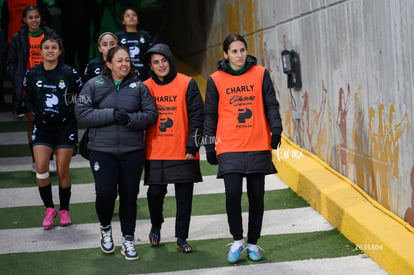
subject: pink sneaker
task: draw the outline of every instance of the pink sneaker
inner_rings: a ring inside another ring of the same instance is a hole
[[[69,215],[69,211],[65,210],[60,210],[59,213],[60,218],[60,222],[59,222],[61,226],[66,226],[70,224],[71,222]]]
[[[43,226],[45,229],[49,229],[53,224],[55,216],[56,218],[57,212],[55,208],[48,207],[50,208],[46,208],[45,215],[45,217],[43,221]]]

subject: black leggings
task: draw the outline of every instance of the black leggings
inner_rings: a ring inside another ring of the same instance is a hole
[[[184,240],[188,238],[192,207],[192,203],[194,183],[190,182],[191,183],[175,183],[176,213],[175,232],[176,238],[184,239]],[[167,184],[150,184],[147,193],[147,198],[151,220],[152,226],[157,227],[161,227],[161,225],[164,221],[163,212],[163,205],[165,196],[167,192]]]
[[[258,239],[260,238],[264,209],[264,174],[252,174],[246,175],[238,173],[228,173],[223,176],[224,180],[226,197],[226,206],[229,228],[234,240],[239,240],[243,239],[243,229],[241,204],[242,192],[242,182],[244,175],[247,180],[247,191],[249,204],[248,227],[248,238],[247,242],[251,244],[257,244]]]
[[[90,164],[95,180],[96,202],[96,211],[101,225],[105,227],[111,224],[116,198],[119,193],[119,216],[121,227],[122,235],[134,235],[136,225],[137,207],[137,198],[139,191],[139,186],[143,164],[144,166],[145,155],[143,150],[139,150],[120,155],[116,155],[108,153],[95,151],[91,151],[90,158]]]

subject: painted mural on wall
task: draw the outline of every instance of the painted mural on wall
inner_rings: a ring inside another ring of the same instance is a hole
[[[264,38],[259,36],[260,40],[258,44],[264,45],[258,49],[262,64],[267,67],[272,76],[283,115],[284,133],[295,142],[313,153],[326,162],[340,173],[353,181],[375,200],[414,226],[414,165],[411,175],[411,185],[412,189],[407,191],[411,193],[411,207],[401,208],[400,201],[405,194],[401,192],[403,181],[400,176],[400,162],[401,138],[410,132],[411,125],[407,111],[400,116],[396,115],[402,111],[397,109],[394,104],[381,104],[377,106],[369,106],[364,100],[363,94],[366,93],[361,84],[355,85],[348,83],[336,90],[330,89],[322,79],[318,90],[314,91],[306,87],[300,91],[290,91],[291,95],[286,97],[286,90],[282,88],[286,85],[286,77],[281,68],[281,59],[272,47],[268,46]],[[287,49],[286,44],[286,36],[283,35],[283,49]],[[295,117],[294,113],[299,111],[299,120]],[[309,100],[312,95],[313,100]],[[338,106],[334,111],[334,106]]]
[[[327,98],[328,91],[322,80],[319,106],[309,106],[309,91],[304,91],[301,97],[302,106],[299,127],[300,135],[298,133],[297,124],[291,113],[295,110],[292,102],[289,109],[285,111],[284,122],[286,134],[291,137],[295,137],[296,142],[300,142],[298,137],[302,136],[302,146],[315,154],[335,168],[339,172],[352,180],[374,199],[388,209],[396,213],[399,207],[399,194],[394,191],[393,185],[401,184],[399,165],[400,161],[399,156],[400,146],[399,139],[411,129],[407,113],[403,113],[402,117],[397,117],[394,104],[387,105],[381,104],[378,108],[370,107],[368,111],[364,110],[365,105],[362,101],[361,92],[362,87],[359,85],[355,91],[351,91],[351,85],[347,85],[346,89],[340,88],[338,92],[338,109],[336,117],[332,117],[331,104]],[[405,212],[404,219],[414,225],[414,195],[412,191],[412,207]],[[336,147],[336,162],[332,155],[332,146],[329,142],[335,133],[339,136],[339,143]],[[411,174],[411,185],[414,191],[414,172]],[[349,112],[349,104],[353,104],[353,113]],[[332,127],[332,121],[335,121],[336,130]]]
[[[414,122],[412,92],[413,77],[412,72],[412,32],[407,31],[412,25],[411,11],[414,7],[414,1],[332,1],[276,1],[224,0],[220,1],[195,1],[185,7],[196,24],[189,25],[187,19],[181,24],[184,31],[179,34],[187,38],[175,48],[183,57],[207,78],[216,68],[217,61],[223,58],[222,42],[228,33],[239,33],[247,39],[249,53],[257,57],[258,63],[263,65],[270,71],[279,101],[285,134],[297,144],[312,152],[339,172],[353,181],[375,200],[414,226],[414,165],[412,140],[414,136],[411,126]],[[303,89],[293,92],[286,88],[286,77],[281,67],[280,52],[287,49],[294,49],[303,56]],[[205,35],[205,40],[197,38]],[[173,38],[178,34],[171,32]],[[400,17],[405,20],[393,20]],[[204,11],[210,11],[206,16]]]

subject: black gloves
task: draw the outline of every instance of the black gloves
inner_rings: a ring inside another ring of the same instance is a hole
[[[217,165],[218,163],[217,157],[216,155],[216,151],[214,145],[206,145],[206,155],[208,163],[212,165]]]
[[[281,135],[279,134],[272,134],[271,139],[271,148],[274,149],[278,149],[278,148],[280,145],[281,139]]]
[[[213,151],[207,152],[207,160],[209,164],[216,165],[218,164],[217,155],[216,157],[216,152],[215,150]]]
[[[130,119],[128,113],[122,110],[118,110],[116,108],[113,112],[113,117],[116,124],[121,125],[127,125],[130,121]]]

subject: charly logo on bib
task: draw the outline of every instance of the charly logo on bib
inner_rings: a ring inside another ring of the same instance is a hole
[[[63,81],[65,80],[60,80],[58,86],[60,89],[64,89],[66,86],[65,82]]]

